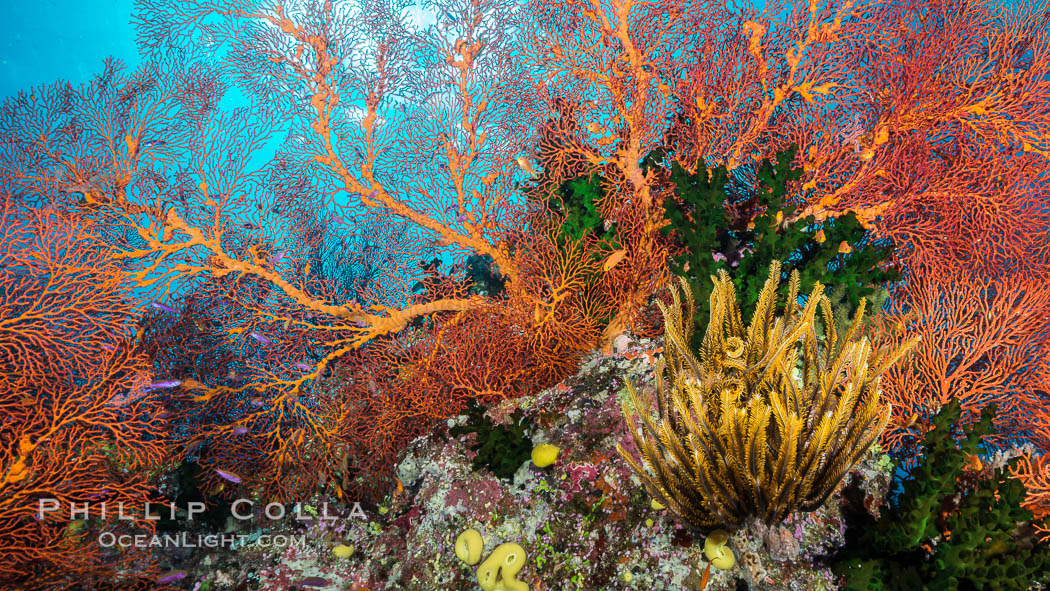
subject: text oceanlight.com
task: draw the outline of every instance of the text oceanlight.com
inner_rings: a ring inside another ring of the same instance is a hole
[[[261,535],[255,536],[247,534],[190,534],[185,532],[176,534],[159,534],[155,535],[143,534],[134,535],[105,532],[99,535],[98,543],[104,547],[129,547],[144,548],[148,547],[167,548],[236,548],[248,546],[271,547],[290,547],[305,548],[306,543],[305,535]]]

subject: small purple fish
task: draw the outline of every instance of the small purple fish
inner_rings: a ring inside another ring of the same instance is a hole
[[[102,347],[103,348],[106,350],[110,351],[114,351],[117,350],[113,347],[112,346],[103,344]]]
[[[253,331],[249,333],[251,337],[264,344],[270,344],[272,341],[268,338],[258,333],[258,332]]]
[[[241,483],[241,478],[233,472],[225,471],[218,469],[214,469],[215,473],[221,477],[231,482],[236,483]]]
[[[173,388],[179,386],[182,382],[179,380],[170,380],[168,381],[154,382],[147,387],[150,389],[158,389]]]
[[[309,587],[325,587],[330,584],[328,580],[321,577],[308,577],[297,582],[296,585],[302,587],[306,586]]]
[[[309,371],[313,369],[313,367],[309,365],[301,363],[295,363],[294,366],[305,371]]]
[[[168,573],[164,575],[157,579],[157,583],[168,583],[183,579],[187,576],[187,572],[183,570],[177,570]]]
[[[233,434],[238,435],[244,434],[248,432],[247,428],[246,428],[242,426],[238,426],[233,429]]]
[[[176,310],[163,304],[156,302],[150,303],[151,307],[165,311],[171,313],[176,313]]]
[[[268,262],[272,265],[277,263],[283,259],[284,254],[285,254],[283,250],[279,250],[270,257],[269,256]]]
[[[254,406],[262,406],[264,403],[262,399],[258,398],[254,398],[250,400],[250,404]]]

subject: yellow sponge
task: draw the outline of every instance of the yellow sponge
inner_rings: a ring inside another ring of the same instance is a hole
[[[704,549],[704,554],[715,568],[722,570],[726,570],[732,568],[735,564],[735,556],[732,550],[725,546],[728,540],[729,534],[723,530],[713,530],[705,540]]]
[[[483,539],[479,532],[475,529],[468,529],[461,533],[457,538],[455,544],[455,552],[458,558],[467,564],[472,566],[476,564],[480,561],[483,547]]]
[[[484,591],[529,591],[528,584],[515,578],[518,572],[525,566],[526,556],[524,549],[518,543],[504,543],[496,548],[492,553],[479,567],[477,573],[479,583]]]
[[[339,544],[334,547],[332,551],[334,555],[340,558],[347,558],[351,556],[354,552],[354,547],[342,544]]]
[[[559,447],[545,443],[535,446],[532,452],[531,457],[533,464],[540,468],[545,467],[555,463],[559,452]]]

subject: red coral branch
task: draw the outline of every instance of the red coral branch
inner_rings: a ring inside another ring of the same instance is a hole
[[[874,339],[881,345],[901,342],[914,333],[923,336],[911,361],[893,367],[883,376],[881,385],[884,399],[894,406],[891,420],[881,439],[884,447],[913,462],[916,446],[930,425],[930,417],[954,397],[962,402],[964,421],[973,421],[987,404],[997,404],[996,433],[987,441],[1000,446],[1032,438],[1032,416],[1050,411],[1050,403],[1040,385],[1047,368],[1045,351],[1050,305],[1049,274],[1032,275],[1021,271],[1006,271],[995,277],[983,277],[960,266],[944,272],[918,261],[895,292],[891,311],[874,319]]]
[[[157,567],[144,549],[129,548],[121,556],[97,543],[98,533],[153,532],[153,524],[140,517],[149,491],[148,472],[168,458],[166,431],[159,392],[150,390],[151,370],[147,358],[131,349],[125,337],[130,327],[130,283],[124,273],[102,253],[89,247],[93,226],[74,216],[52,210],[22,211],[7,198],[0,209],[0,418],[0,540],[0,585],[16,588],[76,588],[119,584],[147,586]],[[120,502],[140,516],[131,522],[120,521],[112,510]],[[76,521],[69,515],[71,504],[88,507],[92,522]],[[63,510],[40,520],[38,512],[42,502]],[[102,517],[104,502],[112,509]]]

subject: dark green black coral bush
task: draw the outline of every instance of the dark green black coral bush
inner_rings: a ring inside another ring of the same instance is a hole
[[[818,223],[813,216],[792,220],[796,208],[784,201],[790,185],[800,179],[803,170],[791,167],[798,149],[793,146],[773,158],[756,164],[753,174],[731,171],[724,165],[690,172],[660,149],[648,155],[642,166],[663,179],[666,225],[662,231],[676,247],[669,263],[673,274],[686,278],[697,301],[696,336],[700,335],[708,313],[711,277],[724,270],[730,274],[739,295],[741,311],[746,316],[753,312],[771,261],[782,261],[782,280],[797,270],[801,277],[801,293],[808,293],[817,282],[832,287],[828,294],[841,317],[840,332],[848,327],[848,321],[864,297],[878,309],[886,294],[880,285],[900,277],[888,264],[894,245],[873,238],[852,213]],[[563,241],[593,240],[605,246],[598,251],[602,257],[618,247],[617,226],[602,219],[597,207],[604,195],[604,177],[594,173],[558,183],[542,175],[530,184],[526,191],[542,200],[550,210],[563,219],[560,237]]]
[[[495,425],[485,414],[485,408],[472,400],[466,410],[467,420],[466,424],[451,428],[449,432],[454,436],[470,433],[476,433],[476,440],[472,448],[476,453],[472,466],[475,471],[487,469],[500,478],[509,479],[526,460],[530,458],[532,447],[531,440],[527,433],[531,423],[524,419],[520,410],[515,411],[508,425]]]
[[[973,458],[981,452],[980,439],[991,432],[994,406],[986,407],[978,424],[964,430],[965,437],[958,445],[953,437],[962,407],[955,399],[934,417],[935,428],[925,436],[923,461],[903,480],[903,491],[891,507],[891,514],[876,521],[862,511],[852,512],[846,545],[832,570],[845,578],[848,591],[911,591],[1024,590],[1050,575],[1050,548],[1039,541],[1031,528],[1033,513],[1020,507],[1026,493],[1021,482],[1008,476],[1015,459],[1002,468],[977,470]]]
[[[668,225],[663,229],[685,249],[670,260],[673,273],[687,279],[697,300],[697,330],[707,320],[710,278],[722,270],[729,272],[738,293],[741,311],[746,318],[753,312],[765,280],[765,271],[773,260],[782,261],[782,280],[797,270],[801,280],[801,293],[808,293],[817,282],[835,287],[833,304],[847,316],[852,316],[863,298],[871,298],[879,284],[896,279],[898,274],[884,265],[894,251],[891,244],[874,240],[852,213],[817,224],[812,215],[791,222],[796,208],[785,201],[789,186],[800,178],[803,170],[791,168],[797,149],[793,146],[772,160],[768,159],[757,164],[754,179],[733,174],[723,165],[711,168],[700,167],[692,174],[671,160],[669,178],[673,190],[664,201]],[[663,155],[655,152],[648,161],[652,167]],[[850,252],[839,252],[844,242]]]

